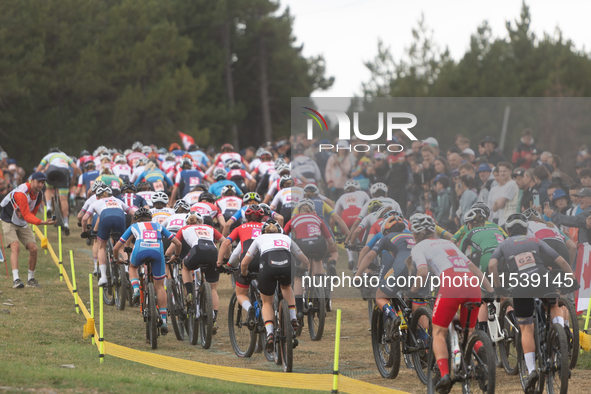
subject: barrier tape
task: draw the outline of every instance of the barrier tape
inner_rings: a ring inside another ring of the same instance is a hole
[[[99,339],[95,344],[100,353],[101,361],[107,355],[162,369],[201,377],[217,379],[225,381],[261,386],[305,390],[316,390],[329,392],[333,389],[333,374],[320,374],[286,373],[255,370],[243,368],[214,365],[132,349]],[[405,392],[376,385],[339,375],[338,380],[339,386],[337,391],[355,394],[379,394],[383,393],[396,394],[407,394]],[[67,272],[63,269],[63,279],[76,301],[88,323],[94,321],[86,307],[73,287]],[[59,260],[49,242],[47,242],[47,249],[55,264],[59,268]],[[46,239],[36,226],[34,232],[42,241]],[[98,332],[95,323],[93,332]],[[100,343],[104,346],[102,353]]]

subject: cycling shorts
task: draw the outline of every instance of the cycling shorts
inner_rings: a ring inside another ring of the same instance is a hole
[[[68,168],[57,167],[50,164],[46,172],[46,181],[47,185],[51,188],[68,189],[70,184],[70,173]]]
[[[94,229],[97,221],[99,217],[96,213],[93,213],[91,228],[91,235],[96,236],[97,234],[97,233]],[[84,231],[86,231],[85,229]]]
[[[268,296],[272,296],[274,293],[278,282],[282,286],[291,286],[291,253],[286,250],[272,250],[262,255],[261,258],[260,269],[258,277],[259,290],[261,294]]]
[[[107,208],[102,211],[100,215],[100,221],[98,226],[97,237],[105,242],[109,238],[111,231],[118,232],[120,237],[126,230],[125,223],[125,216],[124,212],[120,209],[116,208]]]
[[[546,243],[570,264],[570,254],[566,245],[562,242],[558,240],[549,238],[550,239],[543,239]],[[554,261],[548,261],[546,264],[554,269],[561,269]]]
[[[152,273],[155,280],[161,280],[165,278],[165,264],[163,256],[162,242],[146,242],[139,240],[141,241],[136,241],[130,260],[131,264],[135,267],[138,267],[142,265],[144,259],[149,258],[154,260],[151,264]]]
[[[248,266],[248,272],[259,272],[260,262],[260,255],[258,252],[255,257],[251,261]],[[242,275],[238,275],[236,279],[236,286],[242,288],[249,288],[251,281],[250,279],[245,279]],[[242,253],[240,257],[241,262],[244,257],[246,253]]]
[[[403,290],[408,289],[408,281],[406,281],[406,286],[400,288],[397,284],[401,285],[405,283],[401,280],[395,280],[399,277],[408,277],[408,267],[404,264],[399,264],[395,263],[392,268],[391,273],[390,271],[386,273],[384,278],[380,280],[379,288],[387,297],[392,298],[400,291]]]
[[[320,236],[315,236],[315,237],[296,239],[295,242],[300,248],[302,252],[307,257],[316,261],[322,260],[325,256],[328,249],[326,240]]]
[[[464,304],[470,302],[481,302],[481,292],[479,286],[471,287],[469,281],[473,274],[464,272],[454,272],[453,269],[447,269],[443,274],[452,279],[451,286],[447,279],[443,280],[437,297],[434,305],[432,319],[433,324],[443,327],[448,327],[452,321],[457,312],[459,307],[461,307],[460,316],[461,326],[464,327],[467,319],[468,311]],[[478,315],[478,307],[471,311],[469,326],[471,328],[475,327]],[[460,286],[454,286],[453,278],[456,276],[462,277],[467,275],[468,283],[464,283]]]
[[[185,267],[189,270],[193,271],[201,267],[201,268],[205,275],[207,282],[211,283],[215,283],[219,281],[219,273],[217,270],[217,265],[218,251],[213,242],[208,240],[200,239],[196,245],[191,248],[184,260]]]
[[[288,223],[291,218],[294,207],[292,204],[284,204],[286,205],[282,205],[282,207],[280,211],[280,215],[284,218],[284,223]]]

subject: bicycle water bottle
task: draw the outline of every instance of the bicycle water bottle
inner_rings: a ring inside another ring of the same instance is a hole
[[[489,334],[494,343],[495,342],[497,341],[499,337],[498,328],[498,322],[496,318],[496,308],[494,304],[495,303],[488,303],[488,326]]]
[[[453,326],[453,321],[449,326],[450,333],[451,339],[451,351],[453,359],[453,363],[455,367],[459,367],[461,362],[461,353],[459,345],[459,340],[458,335],[454,327]]]
[[[405,329],[407,328],[407,324],[402,311],[400,310],[398,310],[397,313],[400,319],[400,327],[401,329]]]
[[[255,313],[256,319],[258,319],[260,314],[260,309],[258,305],[258,301],[255,301],[254,304],[255,309]]]

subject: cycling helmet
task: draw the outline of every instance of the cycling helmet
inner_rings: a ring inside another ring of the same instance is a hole
[[[223,152],[227,151],[232,152],[234,151],[234,149],[233,145],[229,144],[230,143],[226,143],[221,146],[220,151]]]
[[[392,207],[390,206],[383,206],[377,210],[377,213],[376,213],[379,218],[383,218],[384,214],[392,209]]]
[[[157,192],[152,196],[151,200],[153,204],[158,203],[168,204],[169,200],[169,199],[166,193],[162,192]]]
[[[143,153],[147,155],[148,154],[152,152],[152,148],[149,146],[143,146],[141,150],[142,152]]]
[[[269,159],[273,157],[272,156],[271,152],[267,151],[268,150],[263,150],[260,155],[261,160],[264,156],[268,156]]]
[[[168,152],[166,148],[163,147],[158,149],[157,148],[157,152],[160,154],[164,155]]]
[[[100,153],[103,152],[108,152],[108,149],[104,146],[100,146],[95,150]]]
[[[132,193],[136,193],[137,192],[137,188],[136,187],[133,183],[129,182],[125,182],[127,183],[124,183],[121,189],[121,191],[122,193],[128,190],[131,190]]]
[[[368,207],[368,212],[371,213],[378,211],[383,205],[383,202],[379,200],[373,200],[369,202]]]
[[[149,182],[143,181],[138,183],[137,188],[138,191],[152,191],[152,186]],[[149,189],[145,190],[141,190],[147,187]]]
[[[315,205],[313,201],[309,199],[305,198],[301,200],[300,200],[297,205],[298,212],[302,213],[301,212],[301,209],[305,206],[307,206],[312,210],[310,211],[315,212]]]
[[[133,153],[133,150],[129,149],[125,149],[127,150],[123,151],[123,155],[127,157],[129,154]]]
[[[490,209],[488,206],[488,205],[483,202],[476,202],[470,207],[473,208],[477,208],[482,209],[485,214],[485,218],[489,218],[490,216]]]
[[[360,190],[361,188],[361,187],[358,181],[354,180],[349,180],[345,182],[344,189],[346,191],[350,188],[355,188],[355,190]]]
[[[191,216],[195,216],[202,224],[203,222],[203,216],[199,213],[195,211],[191,211],[186,215],[185,220],[185,225],[189,225],[188,221]]]
[[[471,222],[476,219],[480,216],[484,219],[486,219],[486,212],[481,208],[470,208],[464,215],[463,219],[465,223],[467,223]]]
[[[214,170],[213,175],[214,179],[217,181],[228,178],[227,177],[227,172],[222,168],[218,168]]]
[[[279,223],[273,219],[271,219],[264,223],[261,229],[261,233],[265,234],[271,225],[275,225],[278,229],[280,234],[283,234],[283,229]]]
[[[151,221],[152,217],[152,214],[150,210],[143,207],[141,207],[137,209],[134,214],[134,220],[136,220],[136,221],[140,218],[145,217],[150,219]]]
[[[531,207],[524,211],[523,214],[527,220],[530,220],[530,218],[534,217],[538,219],[542,219],[542,216],[535,208]]]
[[[89,151],[86,150],[82,150],[80,154],[81,157],[84,156],[90,155]]]
[[[232,192],[235,194],[236,194],[236,190],[234,186],[232,185],[225,185],[221,190],[221,195],[225,195],[227,193],[231,191]]]
[[[193,163],[191,159],[187,158],[183,158],[180,162],[180,165],[182,169],[185,169],[185,167],[188,167],[189,169],[193,167]]]
[[[49,153],[53,153],[60,152],[60,149],[56,147],[53,147],[49,149]]]
[[[229,160],[228,167],[231,169],[241,169],[243,164],[236,160],[231,160],[230,162]]]
[[[101,163],[104,159],[107,159],[110,163],[111,159],[111,155],[107,152],[104,152],[100,154],[100,159]]]
[[[204,192],[200,194],[199,197],[198,201],[200,202],[205,201],[210,203],[214,203],[216,199],[216,198],[212,193],[208,192]]]
[[[527,230],[528,226],[528,222],[527,219],[524,214],[520,213],[516,213],[509,216],[506,221],[505,224],[506,229],[511,233],[515,231],[515,229],[520,228],[520,227],[526,230]]]
[[[257,204],[253,204],[253,205],[248,206],[244,213],[245,218],[249,221],[260,221],[265,214],[263,209],[258,205]]]
[[[96,189],[95,194],[98,196],[104,193],[105,192],[107,192],[108,195],[112,195],[112,189],[109,187],[105,185],[106,186],[100,186]]]
[[[411,231],[414,233],[420,233],[426,231],[435,232],[436,227],[435,222],[432,217],[423,213],[416,213],[410,217],[411,227]]]
[[[319,190],[317,186],[314,184],[307,184],[304,188],[304,192],[312,194],[317,195],[319,194]]]
[[[100,187],[106,187],[106,184],[102,181],[98,180],[100,181],[95,181],[93,182],[91,187],[91,191],[96,193],[96,190]]]
[[[291,176],[287,175],[286,176],[282,176],[280,179],[280,183],[279,184],[280,188],[284,188],[285,187],[284,185],[288,182],[292,182],[293,185],[293,180]]]
[[[383,214],[382,218],[384,221],[388,219],[390,217],[396,216],[401,218],[402,220],[402,215],[398,212],[392,209],[389,210]]]
[[[127,162],[126,157],[120,154],[116,156],[114,162],[117,163],[121,163],[126,164]]]
[[[278,158],[274,163],[274,167],[279,173],[279,167],[283,165],[287,165],[286,161],[282,158]],[[258,154],[258,150],[257,152],[257,156],[261,156]],[[263,150],[265,149],[259,148]]]
[[[96,165],[93,160],[89,160],[84,163],[84,168],[89,169],[91,167],[96,167]]]
[[[290,175],[291,168],[290,167],[288,164],[282,164],[276,169],[277,173],[283,176],[284,175]]]
[[[134,142],[132,146],[132,150],[134,151],[138,149],[142,149],[143,148],[143,144],[141,142],[137,141],[135,142]]]
[[[259,194],[255,192],[248,192],[250,193],[246,193],[243,197],[243,204],[246,204],[251,201],[255,201],[257,204],[261,202],[261,198]]]
[[[177,200],[174,205],[174,209],[175,213],[179,213],[177,212],[179,209],[183,209],[187,211],[190,211],[190,205],[187,201],[183,200]]]
[[[383,183],[380,182],[373,184],[370,189],[370,194],[373,196],[377,191],[381,190],[385,192],[386,194],[388,191],[388,187]]]
[[[400,224],[404,224],[403,220],[400,217],[394,216],[389,217],[389,218],[382,221],[381,228],[382,233],[385,234],[391,229],[397,225]]]
[[[265,216],[270,216],[272,215],[272,211],[268,204],[262,203],[260,203],[259,206],[263,211]]]
[[[164,159],[167,161],[175,161],[177,156],[172,153],[167,153],[165,154],[164,155]]]

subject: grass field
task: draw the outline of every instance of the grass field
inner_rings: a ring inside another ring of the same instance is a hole
[[[0,313],[0,391],[44,391],[51,390],[61,392],[156,392],[265,393],[298,392],[260,386],[243,385],[167,371],[107,356],[103,364],[99,364],[97,349],[82,337],[83,315],[74,313],[73,299],[65,284],[59,281],[58,268],[41,251],[36,275],[43,288],[15,290],[11,288],[12,278],[0,280],[1,302],[15,304],[0,308],[10,310],[10,314]],[[227,321],[227,306],[232,290],[229,278],[222,275],[220,286],[219,330],[211,349],[204,350],[176,340],[173,333],[159,338],[158,349],[153,352],[145,342],[145,329],[138,309],[127,307],[125,311],[117,311],[115,307],[105,307],[105,337],[107,341],[135,349],[212,364],[265,370],[278,371],[278,367],[267,362],[261,354],[255,354],[251,359],[241,360],[234,355],[228,338]],[[391,381],[380,377],[376,369],[372,354],[366,303],[359,299],[334,299],[333,306],[343,310],[340,369],[345,375],[368,382],[413,393],[423,393],[425,389],[418,380],[414,372],[402,366],[399,376]],[[319,342],[312,342],[305,327],[298,347],[294,352],[294,372],[313,373],[331,373],[335,334],[335,313],[329,313],[323,339]],[[76,274],[80,296],[84,300],[88,300],[88,274],[93,268],[88,246],[73,232],[71,237],[64,237],[64,266],[69,270],[68,250],[73,249],[76,263]],[[569,383],[569,393],[587,393],[586,381],[591,378],[591,358],[588,353],[583,353]],[[497,393],[522,393],[517,377],[508,377],[502,369],[497,369]],[[26,253],[21,253],[21,278],[26,279]],[[50,229],[50,241],[57,253],[56,233]],[[95,312],[98,316],[98,299],[95,280]],[[60,367],[67,364],[75,365],[74,369]],[[346,268],[344,259],[338,265]],[[453,392],[460,392],[459,387]]]

